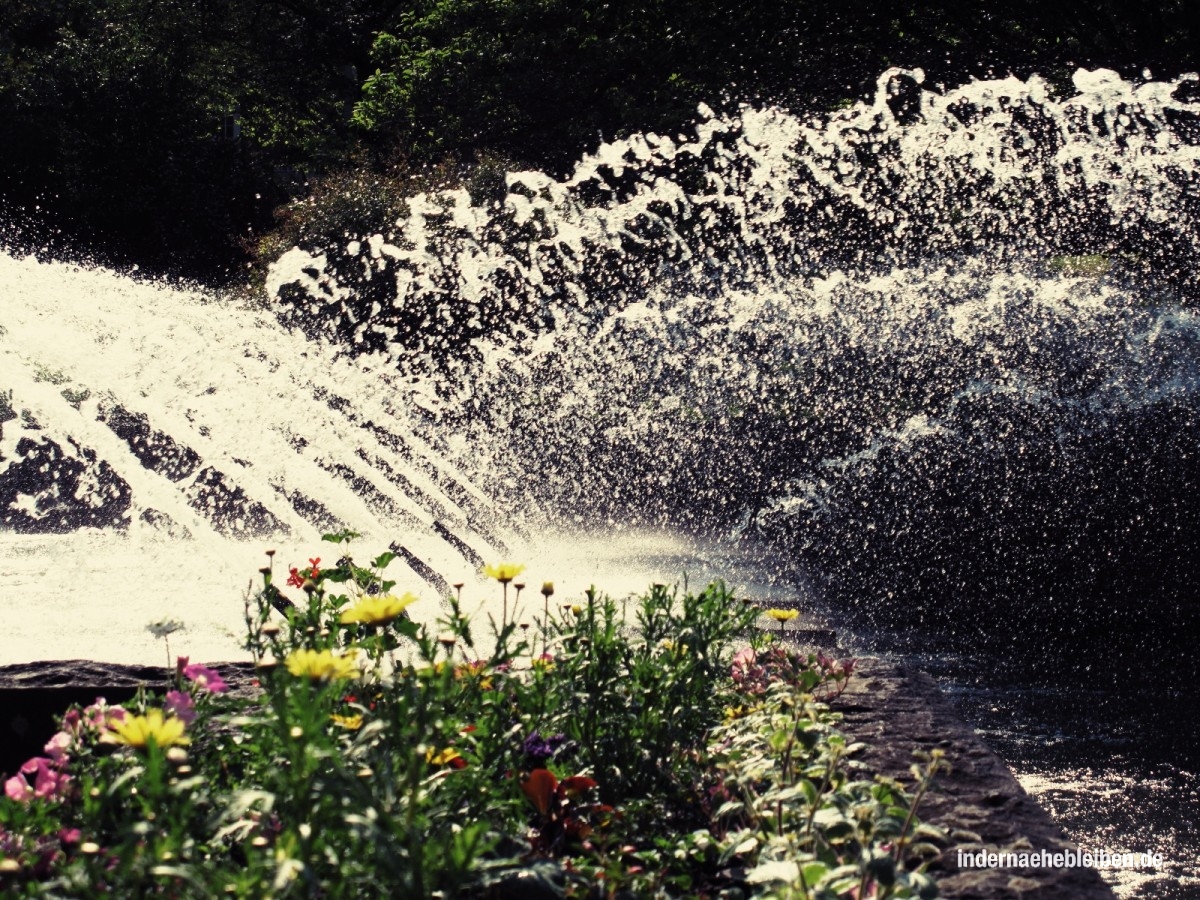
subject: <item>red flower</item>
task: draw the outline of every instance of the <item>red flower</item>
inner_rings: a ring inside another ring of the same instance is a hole
[[[310,558],[309,560],[311,568],[310,577],[315,580],[320,576],[319,562],[320,564],[320,558]]]
[[[598,783],[594,780],[585,776],[572,776],[562,780],[558,786],[560,794],[567,796],[576,796],[586,791],[598,787]]]
[[[290,573],[287,583],[288,586],[297,587],[302,587],[304,582],[304,578],[296,567],[293,567],[289,569]]]
[[[521,788],[543,817],[548,817],[551,810],[551,804],[554,798],[558,784],[556,777],[549,771],[545,769],[536,769],[526,778],[521,781]]]

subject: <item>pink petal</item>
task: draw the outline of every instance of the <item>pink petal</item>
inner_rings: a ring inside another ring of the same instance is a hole
[[[58,763],[65,762],[67,755],[67,750],[71,747],[72,741],[71,735],[64,731],[59,731],[45,744],[44,751],[50,759]]]
[[[22,774],[6,779],[5,786],[5,793],[10,799],[20,802],[26,802],[34,796],[34,792]]]

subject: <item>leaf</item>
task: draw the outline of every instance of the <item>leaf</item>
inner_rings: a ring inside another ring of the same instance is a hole
[[[907,853],[911,856],[919,858],[933,858],[939,856],[942,852],[941,848],[930,842],[926,841],[922,841],[911,844],[907,847]]]
[[[896,879],[896,868],[894,859],[889,855],[881,854],[874,857],[867,866],[868,870],[880,884],[886,888],[892,886]]]
[[[731,800],[725,802],[718,808],[713,816],[714,819],[719,820],[727,816],[742,812],[744,809],[744,805],[741,801]]]
[[[758,847],[758,838],[751,836],[743,840],[733,848],[732,855],[739,855],[751,853]]]
[[[551,806],[558,784],[556,777],[549,771],[545,769],[536,769],[520,782],[522,790],[531,801],[543,817],[549,817]]]
[[[396,558],[396,554],[390,551],[388,551],[383,553],[374,560],[372,562],[372,567],[378,570],[385,568]]]
[[[801,867],[801,871],[805,884],[812,888],[821,882],[821,880],[827,876],[830,870],[826,864],[819,861],[815,861],[806,864]]]
[[[799,786],[810,806],[816,804],[818,797],[818,791],[813,782],[807,779],[803,779],[799,784]]]
[[[826,807],[817,811],[813,817],[814,824],[820,827],[827,827],[836,824],[844,823],[848,821],[841,811],[833,807]]]
[[[420,632],[420,626],[411,619],[403,618],[392,620],[391,626],[394,631],[402,635],[416,640]]]
[[[798,879],[800,872],[798,865],[792,861],[770,861],[761,863],[745,875],[746,881],[752,884],[761,884],[771,882],[784,882],[790,884]]]
[[[774,732],[768,739],[768,745],[774,752],[781,752],[787,745],[791,739],[791,732],[787,730],[781,729]]]

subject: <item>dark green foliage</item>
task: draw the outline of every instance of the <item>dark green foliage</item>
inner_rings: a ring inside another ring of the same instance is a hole
[[[581,146],[630,129],[675,129],[692,115],[696,103],[746,100],[828,104],[869,91],[879,73],[888,66],[922,66],[934,80],[958,81],[993,71],[1040,69],[1060,78],[1076,65],[1157,69],[1160,76],[1191,68],[1193,28],[1180,3],[1167,3],[1137,11],[1118,3],[1010,4],[1001,9],[982,3],[901,4],[873,2],[843,4],[754,0],[736,4],[706,0],[688,3],[575,0],[423,0],[390,18],[371,49],[375,73],[367,78],[354,120],[369,130],[393,136],[410,154],[491,147],[554,167],[569,163]]]
[[[671,133],[690,119],[698,102],[755,101],[830,105],[868,93],[880,71],[890,65],[923,66],[936,84],[995,73],[1041,71],[1062,84],[1075,65],[1118,67],[1133,75],[1148,65],[1158,78],[1195,68],[1196,28],[1181,1],[1135,7],[1118,2],[990,5],[977,2],[917,4],[697,0],[689,3],[576,0],[422,0],[403,4],[309,0],[2,0],[0,9],[0,203],[71,225],[67,237],[120,259],[210,275],[248,245],[246,230],[267,228],[273,207],[307,191],[307,178],[342,169],[374,168],[392,178],[432,161],[474,160],[479,152],[561,171],[599,138],[647,128]]]
[[[264,224],[272,204],[287,195],[290,165],[316,166],[346,153],[349,109],[357,91],[355,48],[362,46],[369,23],[350,5],[213,0],[162,3],[145,0],[61,0],[49,3],[6,0],[0,23],[0,117],[5,123],[0,149],[0,196],[21,207],[38,206],[114,253],[158,265],[207,266],[229,259],[237,238],[251,224]]]

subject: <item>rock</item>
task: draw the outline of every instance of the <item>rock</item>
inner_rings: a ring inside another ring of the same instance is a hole
[[[959,715],[931,677],[917,670],[877,659],[861,659],[845,693],[829,705],[844,715],[839,728],[847,737],[869,745],[855,757],[872,772],[912,784],[913,751],[941,748],[953,770],[938,775],[918,810],[918,818],[943,829],[949,837],[940,856],[929,866],[943,897],[962,899],[1019,897],[1028,900],[1067,898],[1074,900],[1113,900],[1114,894],[1095,870],[1086,868],[975,869],[958,865],[958,851],[1019,852],[1079,850],[1044,810],[1025,792],[1009,769]]]

